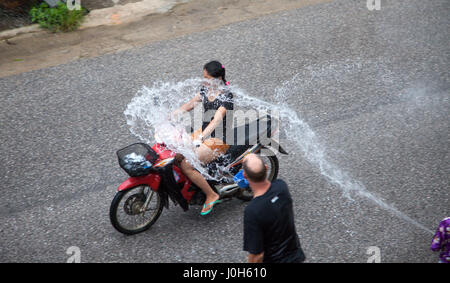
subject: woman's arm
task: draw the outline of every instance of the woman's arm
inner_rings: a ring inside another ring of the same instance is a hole
[[[193,98],[186,103],[181,106],[181,107],[177,109],[171,114],[176,115],[177,115],[184,112],[188,112],[192,110],[198,103],[202,101],[202,99],[200,93],[197,93]]]
[[[206,128],[203,130],[201,139],[202,138],[203,140],[203,137],[208,137],[222,121],[225,117],[226,115],[226,111],[227,111],[225,107],[222,106],[218,108],[218,109],[215,113],[214,117]]]

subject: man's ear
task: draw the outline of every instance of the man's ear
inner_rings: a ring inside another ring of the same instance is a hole
[[[247,178],[247,173],[246,175],[245,171],[243,171],[243,176],[246,180]]]

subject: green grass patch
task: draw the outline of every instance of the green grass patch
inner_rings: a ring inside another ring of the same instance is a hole
[[[85,8],[69,10],[65,3],[58,2],[57,6],[52,8],[47,5],[46,3],[42,3],[38,6],[34,7],[30,10],[30,14],[32,21],[39,24],[43,28],[48,29],[53,32],[67,32],[75,30],[79,27],[86,13]]]

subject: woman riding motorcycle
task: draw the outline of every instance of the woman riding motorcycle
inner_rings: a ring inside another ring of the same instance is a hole
[[[203,77],[213,83],[203,85],[200,91],[189,101],[183,105],[173,113],[175,115],[193,110],[197,104],[203,103],[203,119],[202,128],[195,131],[192,136],[194,140],[200,141],[200,145],[197,147],[196,152],[198,159],[204,164],[208,164],[227,151],[229,147],[226,143],[226,131],[227,129],[225,116],[227,115],[227,110],[233,110],[233,94],[225,88],[229,84],[225,78],[225,68],[219,61],[212,61],[204,65],[203,72]],[[197,171],[193,167],[184,157],[180,162],[180,167],[184,174],[206,194],[206,200],[200,215],[210,214],[215,204],[220,203],[219,196],[211,187],[202,175]],[[220,136],[216,135],[216,128],[222,123],[223,127],[223,135]],[[212,119],[209,120],[206,114],[210,111],[213,111]],[[221,87],[219,88],[216,83]]]

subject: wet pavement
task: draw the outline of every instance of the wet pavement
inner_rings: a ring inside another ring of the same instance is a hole
[[[285,99],[310,128],[332,166],[344,175],[349,184],[358,184],[375,196],[426,228],[422,229],[356,191],[350,191],[350,199],[343,195],[343,185],[334,182],[317,160],[304,154],[296,143],[285,139],[283,143],[291,155],[280,157],[280,177],[288,183],[294,200],[296,226],[308,262],[368,262],[370,247],[379,247],[382,262],[437,262],[438,256],[429,250],[432,234],[441,219],[450,214],[449,121],[449,9],[447,1],[382,1],[381,11],[368,11],[365,1],[335,1],[271,15],[124,51],[0,79],[0,90],[3,101],[0,107],[0,126],[2,134],[2,196],[0,200],[0,262],[65,262],[68,258],[67,249],[72,246],[80,247],[82,262],[246,262],[246,253],[242,251],[242,222],[245,203],[236,199],[219,205],[209,217],[200,217],[200,206],[185,212],[171,205],[150,230],[135,236],[124,236],[113,229],[108,218],[109,206],[117,187],[126,177],[118,165],[115,151],[137,140],[129,132],[123,112],[138,89],[159,80],[179,81],[201,75],[201,67],[209,60],[218,59],[227,66],[227,79],[250,94],[268,101],[276,99],[275,90],[286,82],[291,82],[293,90]]]

